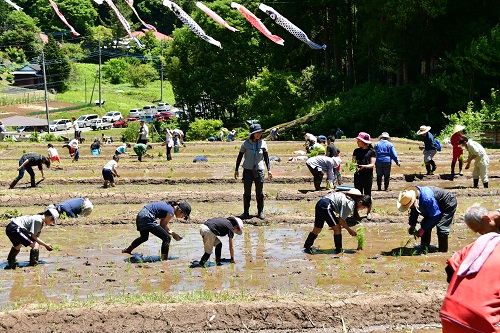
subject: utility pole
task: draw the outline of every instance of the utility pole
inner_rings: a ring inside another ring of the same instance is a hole
[[[42,49],[42,67],[43,71],[44,89],[45,99],[46,115],[47,125],[49,129],[49,133],[50,131],[50,124],[49,115],[48,98],[47,83],[46,76],[45,63],[44,52]]]
[[[100,33],[98,39],[99,57],[99,107],[102,108],[102,99],[101,74],[101,44]]]
[[[161,71],[160,92],[161,98],[160,96],[160,101],[164,102],[163,101],[163,40],[161,40],[160,43],[161,54],[160,58],[161,66]]]

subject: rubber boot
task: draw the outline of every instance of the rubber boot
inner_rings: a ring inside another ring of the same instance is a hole
[[[210,257],[210,254],[206,253],[204,253],[204,254],[201,259],[200,258],[199,264],[201,267],[205,267],[205,265],[207,261]]]
[[[434,171],[438,168],[437,167],[434,161],[432,160],[430,162],[431,168],[431,172],[433,175]]]
[[[162,253],[161,256],[161,260],[164,261],[168,260],[168,250],[166,253]]]
[[[425,166],[427,171],[426,175],[431,175],[431,168],[430,164],[426,164]]]
[[[131,255],[133,250],[134,250],[134,247],[130,246],[122,250],[122,253],[126,253]]]
[[[317,235],[311,232],[310,232],[304,244],[304,252],[309,254],[313,254],[311,248],[314,243],[314,242],[317,237]]]
[[[31,180],[31,186],[32,188],[36,187],[36,181],[34,177],[32,177]]]
[[[382,183],[382,179],[378,179],[378,177],[376,181],[377,183],[377,187],[378,191],[379,191],[383,190],[381,189]]]
[[[215,255],[216,265],[218,266],[222,265],[221,260],[222,243],[219,243],[215,248]]]
[[[438,247],[440,252],[448,252],[448,235],[439,235],[438,233]]]
[[[10,184],[9,188],[12,189],[15,187],[19,180],[17,179],[16,179]]]
[[[39,261],[39,250],[37,249],[31,249],[30,252],[29,266],[37,266]]]
[[[473,179],[473,188],[478,188],[479,180],[480,179]]]
[[[260,198],[257,198],[257,205],[258,213],[257,217],[260,219],[265,219],[265,214],[263,213],[264,205],[264,197]]]
[[[317,181],[319,180],[314,180],[314,186],[316,191],[322,190],[321,189],[321,180]]]
[[[463,164],[463,163],[460,159],[459,161],[459,175],[462,176],[463,174],[462,170]]]
[[[21,250],[18,250],[13,247],[12,247],[9,253],[7,258],[8,264],[4,269],[15,269],[17,266],[16,258],[20,251]]]
[[[240,216],[241,219],[245,220],[250,218],[249,211],[250,206],[251,196],[246,197],[248,196],[243,195],[244,212]]]
[[[452,162],[451,165],[451,178],[453,181],[455,174],[455,168],[456,162]]]
[[[334,234],[334,238],[335,252],[337,253],[341,253],[342,251],[342,234]]]
[[[488,186],[488,182],[484,182],[486,183],[483,183],[484,188],[488,188],[489,184]]]
[[[431,239],[431,230],[426,230],[421,238],[421,250],[424,251],[428,251],[430,245]]]

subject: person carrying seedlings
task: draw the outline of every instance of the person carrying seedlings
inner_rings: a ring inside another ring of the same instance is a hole
[[[313,254],[312,246],[315,240],[323,228],[325,221],[334,232],[334,244],[336,253],[342,253],[342,239],[341,228],[346,229],[351,236],[357,236],[356,232],[348,226],[346,219],[352,212],[355,218],[359,218],[359,211],[363,209],[370,209],[372,205],[372,201],[370,195],[363,195],[358,189],[350,189],[349,191],[339,192],[330,192],[316,203],[315,210],[315,215],[314,228],[309,234],[304,244],[304,253]]]
[[[48,156],[52,162],[58,161],[60,165],[60,158],[57,150],[50,142],[48,145],[47,143],[48,152]]]
[[[19,173],[17,177],[13,181],[10,185],[10,189],[13,189],[16,185],[24,176],[25,170],[30,175],[31,181],[31,187],[36,187],[35,174],[32,167],[37,166],[40,171],[43,180],[45,179],[44,175],[43,166],[44,165],[48,168],[50,168],[51,162],[47,156],[43,156],[39,154],[33,153],[28,153],[21,156],[19,163],[19,167],[16,169]]]
[[[440,312],[440,316],[443,333],[463,333],[484,332],[493,333],[498,332],[498,326],[500,322],[500,304],[497,293],[500,289],[500,280],[498,276],[498,268],[500,264],[500,235],[495,232],[490,232],[479,237],[474,243],[467,245],[448,259],[446,268],[448,287]]]
[[[431,126],[422,125],[416,133],[417,135],[421,135],[424,145],[418,148],[423,151],[424,157],[424,161],[427,172],[426,175],[433,175],[437,167],[433,158],[437,152],[437,147],[434,141],[434,137],[430,131]]]
[[[489,210],[486,208],[479,205],[473,205],[466,210],[464,217],[464,221],[471,230],[476,233],[483,235],[492,232],[500,233],[500,210]]]
[[[468,157],[464,164],[466,164],[465,169],[469,169],[472,161],[474,161],[473,178],[473,187],[478,189],[479,185],[479,181],[481,178],[484,188],[488,188],[488,174],[489,158],[484,147],[477,142],[464,136],[459,141],[460,145],[467,149],[468,153]]]
[[[111,187],[115,187],[115,183],[114,176],[119,177],[121,177],[120,176],[117,171],[117,167],[119,160],[120,159],[118,155],[114,155],[112,160],[106,163],[102,170],[103,179],[104,179],[103,187],[107,189],[109,183]]]
[[[131,145],[128,143],[124,143],[116,149],[115,152],[116,155],[125,154],[127,154],[126,148],[131,148]]]
[[[64,214],[68,217],[73,218],[80,216],[88,216],[93,210],[93,205],[88,198],[73,198],[60,203],[55,205],[49,205],[48,208],[55,208],[60,215]]]
[[[399,193],[397,207],[399,211],[404,212],[410,209],[409,218],[409,225],[408,234],[421,238],[421,248],[424,252],[430,245],[432,228],[436,227],[438,239],[438,247],[440,252],[448,252],[448,237],[455,212],[457,208],[457,201],[454,195],[449,191],[433,186],[410,186]],[[416,226],[419,215],[423,216],[420,229],[416,232]]]
[[[450,142],[453,148],[451,167],[451,174],[453,179],[455,175],[455,168],[457,160],[459,164],[459,175],[461,176],[463,175],[462,171],[463,165],[463,148],[460,144],[460,139],[465,136],[461,133],[465,128],[464,126],[456,124],[454,128],[452,135],[450,138]]]
[[[228,236],[229,251],[231,257],[230,262],[235,264],[234,255],[234,249],[233,242],[234,234],[242,235],[243,223],[241,219],[233,216],[230,216],[226,218],[221,217],[209,219],[200,227],[200,235],[202,236],[204,247],[204,253],[199,262],[199,266],[205,267],[206,262],[210,257],[212,253],[212,250],[215,246],[215,259],[217,265],[221,265],[221,259],[222,243],[218,237]]]
[[[176,241],[180,241],[182,237],[171,230],[168,226],[173,217],[179,218],[189,219],[191,208],[190,204],[185,201],[180,203],[169,203],[161,201],[148,204],[139,212],[136,218],[136,225],[137,229],[140,233],[140,237],[136,238],[128,247],[122,250],[122,253],[126,253],[131,255],[133,250],[140,245],[149,239],[149,232],[162,240],[161,251],[161,260],[168,260],[169,247],[172,236]],[[159,223],[155,220],[159,219]]]
[[[44,246],[48,251],[52,251],[53,247],[39,238],[44,225],[52,225],[56,223],[59,217],[59,213],[53,208],[49,208],[40,214],[23,216],[12,218],[6,229],[6,234],[12,243],[12,247],[7,258],[8,264],[4,269],[15,269],[17,266],[16,258],[19,253],[22,246],[31,247],[30,254],[29,265],[34,266],[38,264],[39,258],[39,245]]]
[[[318,155],[307,159],[306,164],[309,170],[313,176],[315,189],[317,191],[321,190],[321,185],[324,174],[327,173],[327,179],[328,189],[332,188],[335,180],[335,173],[336,169],[340,164],[339,158],[333,157],[329,157],[322,155]]]
[[[252,184],[255,183],[255,192],[256,196],[258,213],[257,218],[262,219],[266,218],[263,212],[264,206],[264,198],[263,187],[265,178],[264,173],[264,168],[267,168],[268,178],[272,180],[272,175],[267,146],[266,142],[262,140],[262,134],[263,130],[259,124],[252,124],[250,127],[249,138],[242,143],[236,162],[234,178],[238,179],[239,174],[238,170],[243,156],[245,157],[243,164],[243,173],[242,178],[244,186],[243,202],[244,206],[244,211],[240,218],[249,220],[250,216],[249,212],[250,206]]]
[[[137,156],[138,156],[138,160],[142,162],[142,158],[143,156],[147,156],[151,158],[153,158],[153,156],[147,153],[147,150],[151,150],[153,148],[152,145],[147,145],[142,143],[138,143],[134,145],[133,149]]]

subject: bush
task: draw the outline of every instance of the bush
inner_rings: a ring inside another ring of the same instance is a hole
[[[53,133],[47,133],[44,138],[47,142],[54,141],[61,142],[65,140],[60,136],[57,136]]]
[[[156,69],[152,65],[148,63],[149,64],[145,64],[135,65],[129,66],[129,69],[126,75],[127,80],[135,87],[145,87],[148,83],[158,79],[158,73]]]
[[[138,133],[140,126],[140,122],[136,121],[137,122],[130,122],[128,125],[128,126],[123,133],[123,135],[125,139],[126,142],[137,142],[138,137]]]
[[[223,124],[222,120],[201,119],[197,119],[191,123],[190,123],[188,132],[186,133],[186,137],[190,140],[204,140],[211,136],[216,137],[221,128]]]
[[[108,80],[112,84],[118,84],[126,82],[126,75],[129,68],[129,64],[125,59],[121,58],[114,58],[104,63],[103,68],[103,77]]]

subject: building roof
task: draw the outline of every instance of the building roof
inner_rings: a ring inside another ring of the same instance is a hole
[[[0,119],[3,123],[4,126],[47,126],[47,120],[45,119],[29,117],[19,116],[10,116],[12,117],[0,118]]]
[[[24,74],[30,74],[34,75],[39,74],[39,73],[41,70],[41,66],[37,64],[29,64],[20,69],[16,71],[11,72],[11,74],[15,75]]]
[[[157,40],[167,40],[165,41],[173,40],[173,38],[167,35],[161,33],[146,29],[142,29],[142,31],[135,31],[131,33],[133,37],[141,37],[145,36],[145,32],[147,31],[151,31],[155,36]]]

